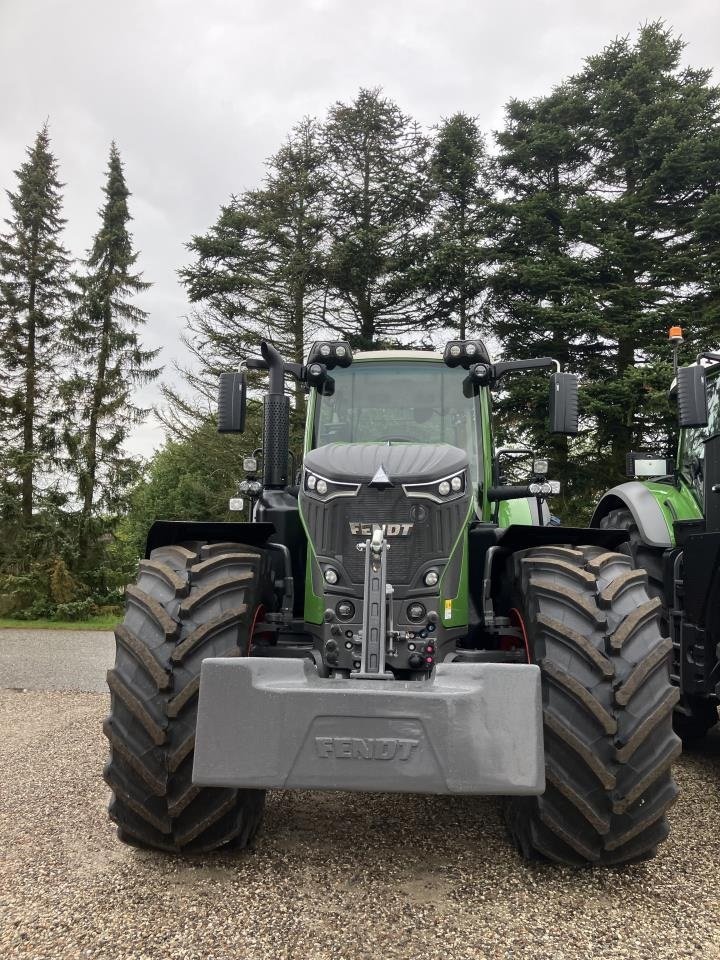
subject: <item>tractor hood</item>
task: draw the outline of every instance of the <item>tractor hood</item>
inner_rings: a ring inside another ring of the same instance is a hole
[[[328,479],[343,483],[357,483],[368,484],[380,473],[384,473],[392,485],[399,481],[409,483],[443,479],[467,468],[468,460],[466,452],[457,447],[446,444],[386,443],[357,443],[353,444],[333,443],[313,450],[305,456],[304,465],[306,469]]]

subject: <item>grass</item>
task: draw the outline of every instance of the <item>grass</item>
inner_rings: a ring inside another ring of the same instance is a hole
[[[7,618],[0,618],[0,628],[27,629],[83,630],[111,630],[122,618],[121,614],[104,614],[81,621],[59,621],[47,619],[26,620]]]

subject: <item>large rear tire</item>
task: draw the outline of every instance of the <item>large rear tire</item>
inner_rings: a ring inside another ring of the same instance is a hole
[[[546,772],[546,791],[541,797],[513,798],[507,806],[507,824],[520,850],[528,858],[545,858],[564,864],[620,864],[651,858],[669,831],[666,813],[678,793],[670,769],[682,746],[672,730],[671,715],[679,694],[669,681],[670,642],[659,630],[660,600],[648,597],[646,572],[634,569],[628,556],[596,548],[539,547],[514,554],[512,572],[515,615],[524,626],[531,658],[541,668]]]
[[[137,582],[127,589],[126,616],[116,630],[116,661],[108,676],[112,707],[103,729],[110,743],[110,757],[103,775],[113,792],[109,808],[110,817],[118,825],[118,837],[128,844],[172,852],[204,852],[228,845],[244,848],[252,839],[261,824],[265,791],[197,787],[191,782],[201,661],[210,656],[239,656],[248,654],[255,614],[265,599],[270,581],[264,552],[237,544],[190,544],[156,548],[148,560],[141,561]]]

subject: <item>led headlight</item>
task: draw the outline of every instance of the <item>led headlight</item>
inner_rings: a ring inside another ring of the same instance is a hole
[[[438,502],[443,502],[457,498],[465,494],[466,490],[466,471],[463,470],[455,474],[437,481],[421,483],[403,484],[403,489],[406,495],[413,498],[417,497],[429,499]]]
[[[317,499],[330,500],[339,497],[356,496],[360,488],[360,484],[335,481],[317,475],[306,469],[304,474],[303,492]]]
[[[338,582],[339,577],[338,573],[335,569],[331,567],[327,567],[324,571],[324,577],[327,583],[334,585]]]
[[[439,578],[439,574],[437,570],[433,569],[427,571],[424,577],[424,581],[425,585],[431,587],[437,585]]]

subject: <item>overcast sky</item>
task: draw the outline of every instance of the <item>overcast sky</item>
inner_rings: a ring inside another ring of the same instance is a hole
[[[183,356],[179,340],[188,306],[175,272],[188,258],[183,244],[210,225],[229,195],[256,185],[263,174],[263,160],[275,150],[293,123],[305,115],[323,116],[332,101],[352,99],[360,86],[379,86],[407,112],[428,126],[460,109],[477,116],[485,131],[500,127],[506,100],[541,95],[618,35],[634,34],[641,23],[661,17],[687,40],[686,62],[715,69],[715,82],[720,81],[720,4],[713,0],[322,0],[0,0],[0,217],[8,214],[4,188],[15,188],[13,173],[46,117],[65,184],[66,243],[76,257],[84,253],[95,230],[109,143],[117,140],[125,165],[139,266],[153,286],[141,303],[151,313],[144,337],[148,346],[161,346],[166,377],[173,377],[172,362]],[[162,431],[151,421],[133,435],[132,449],[147,455],[162,441]]]

